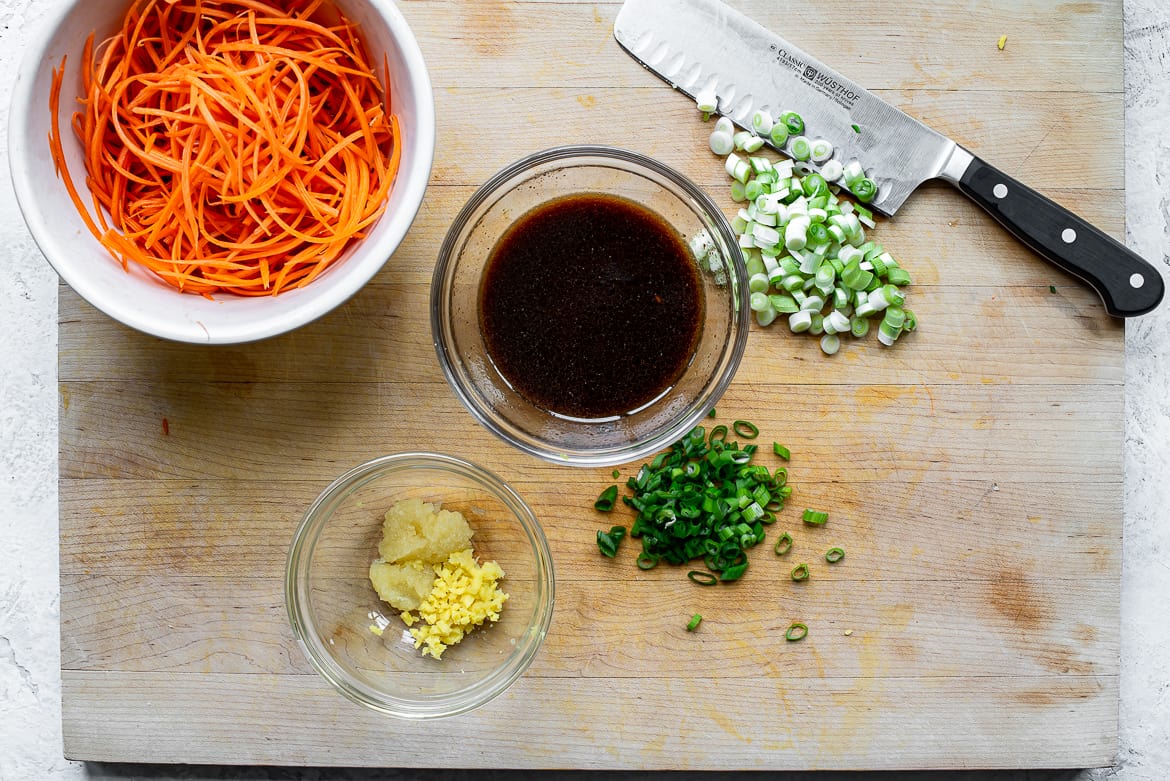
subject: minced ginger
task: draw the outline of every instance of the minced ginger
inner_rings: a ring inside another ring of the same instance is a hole
[[[378,557],[370,566],[370,580],[380,598],[398,610],[418,648],[422,648],[422,653],[440,659],[446,648],[461,641],[469,631],[487,621],[496,622],[508,595],[500,589],[498,582],[505,574],[496,562],[476,563],[471,543],[472,530],[460,513],[435,508],[433,504],[416,499],[397,502],[385,515]]]

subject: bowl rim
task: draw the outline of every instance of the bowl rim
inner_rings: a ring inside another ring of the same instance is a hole
[[[397,6],[389,0],[366,0],[386,24],[406,63],[405,76],[417,101],[415,107],[417,149],[399,170],[392,188],[401,198],[393,213],[384,213],[378,220],[390,220],[389,227],[374,245],[363,242],[361,257],[346,257],[346,276],[320,293],[304,294],[289,308],[267,316],[210,330],[198,321],[160,319],[140,312],[126,295],[109,296],[70,260],[67,241],[53,225],[53,216],[43,209],[37,192],[45,187],[49,175],[28,158],[34,146],[26,119],[43,100],[32,92],[41,69],[58,65],[49,47],[67,21],[88,0],[71,0],[60,4],[39,21],[18,64],[9,105],[9,168],[18,206],[27,227],[43,257],[65,283],[90,304],[113,319],[143,333],[178,342],[201,344],[242,344],[286,333],[320,318],[350,299],[380,271],[404,240],[420,208],[433,167],[436,136],[434,97],[428,69],[413,31]],[[64,187],[54,172],[53,186]]]
[[[479,186],[451,223],[439,250],[432,278],[430,300],[432,340],[447,383],[461,403],[477,422],[497,437],[524,452],[555,464],[583,467],[614,466],[643,458],[668,446],[700,422],[731,385],[745,352],[751,325],[746,263],[735,235],[723,211],[705,191],[680,172],[645,154],[617,146],[594,144],[572,144],[552,147],[530,154],[504,167]],[[477,400],[460,382],[453,367],[457,362],[447,332],[447,316],[451,307],[443,293],[445,280],[453,274],[455,249],[462,230],[476,211],[507,182],[527,170],[543,165],[578,158],[611,159],[642,167],[678,186],[686,198],[692,200],[712,222],[722,241],[731,250],[729,262],[735,273],[729,283],[737,300],[737,309],[732,318],[736,326],[727,368],[710,388],[707,405],[698,408],[642,442],[588,451],[578,450],[572,453],[515,439],[482,410]]]
[[[350,468],[320,493],[305,512],[292,538],[286,560],[285,579],[285,607],[290,626],[297,643],[313,668],[339,692],[352,701],[387,715],[414,720],[441,718],[465,713],[481,706],[503,693],[526,671],[542,646],[550,626],[555,604],[555,574],[550,548],[542,527],[529,505],[511,486],[490,470],[462,458],[431,451],[407,451],[380,456]],[[453,472],[472,479],[504,501],[519,522],[530,542],[536,565],[537,619],[502,665],[470,687],[443,694],[417,698],[392,695],[353,679],[336,663],[319,638],[311,610],[307,579],[303,577],[310,565],[316,541],[332,513],[327,506],[346,494],[351,488],[376,474],[420,467]]]

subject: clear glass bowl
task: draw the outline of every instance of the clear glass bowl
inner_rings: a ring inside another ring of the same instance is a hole
[[[704,192],[676,171],[643,155],[617,148],[597,146],[567,146],[542,151],[508,166],[479,188],[454,221],[439,252],[431,289],[431,322],[436,351],[447,380],[462,403],[482,425],[517,448],[552,462],[580,466],[609,466],[636,460],[670,445],[703,418],[727,388],[741,360],[749,330],[748,289],[743,257],[731,228],[721,211]],[[481,331],[479,305],[481,277],[497,241],[519,217],[551,199],[579,193],[604,193],[623,197],[644,205],[662,217],[686,240],[705,230],[714,245],[714,269],[705,258],[700,268],[705,314],[701,336],[681,378],[653,403],[634,412],[606,419],[584,420],[563,417],[533,404],[513,389],[491,362]]]
[[[549,628],[554,602],[553,565],[545,536],[533,512],[518,494],[494,474],[464,460],[436,453],[401,453],[382,457],[355,467],[334,481],[308,509],[292,540],[286,571],[286,607],[293,632],[312,666],[341,693],[360,704],[396,717],[419,719],[456,715],[480,706],[506,690],[529,667]],[[473,530],[472,542],[477,560],[498,562],[505,574],[499,585],[509,595],[497,622],[478,627],[436,660],[416,650],[396,610],[379,599],[368,578],[368,567],[377,554],[384,514],[398,500],[416,497],[462,513]],[[370,628],[385,625],[381,637]]]

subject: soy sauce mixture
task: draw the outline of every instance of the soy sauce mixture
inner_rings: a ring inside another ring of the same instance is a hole
[[[480,322],[489,356],[512,387],[531,402],[550,411],[575,418],[600,418],[628,413],[651,401],[678,380],[692,355],[702,330],[703,296],[698,269],[683,238],[658,214],[632,201],[611,195],[590,193],[557,198],[523,215],[500,239],[489,257],[480,290]]]

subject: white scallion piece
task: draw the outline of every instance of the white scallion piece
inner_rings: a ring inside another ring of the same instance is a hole
[[[714,128],[714,132],[725,132],[729,135],[734,135],[735,131],[735,125],[729,117],[721,116],[716,122]]]
[[[813,162],[820,163],[824,163],[833,157],[834,147],[827,139],[819,138],[811,142],[810,149],[810,157]]]
[[[832,159],[828,159],[822,166],[820,172],[827,182],[833,183],[839,181],[843,175],[843,166],[839,161]],[[843,214],[845,211],[844,207],[850,202],[845,202],[841,204]]]
[[[758,151],[763,148],[765,142],[762,138],[751,133],[749,138],[744,144],[742,149],[750,154]]]
[[[807,234],[810,223],[806,216],[796,216],[789,221],[785,229],[785,246],[790,252],[803,249],[807,244]]]
[[[753,113],[751,120],[751,126],[754,132],[760,136],[769,135],[775,123],[772,116],[767,110],[759,109]]]
[[[703,90],[696,94],[696,105],[698,109],[704,116],[704,120],[717,111],[718,105],[718,96],[712,88],[708,90]]]
[[[826,323],[831,323],[834,329],[838,333],[843,333],[850,330],[851,326],[850,318],[842,312],[835,309],[826,317]]]
[[[821,350],[828,355],[834,355],[840,350],[840,338],[834,333],[829,332],[826,324],[826,330],[825,335],[821,337],[820,344]]]
[[[790,139],[788,146],[789,154],[797,161],[803,162],[809,160],[811,156],[811,143],[807,137],[801,135]]]
[[[816,312],[818,312],[824,308],[824,300],[821,296],[815,295],[809,295],[801,305],[801,309]]]
[[[709,147],[713,153],[720,156],[724,156],[733,152],[735,148],[734,140],[731,134],[718,130],[716,130],[709,135]]]
[[[852,186],[855,182],[864,178],[865,174],[860,161],[853,160],[844,165],[842,176],[847,186]]]
[[[812,324],[812,312],[807,310],[802,310],[792,314],[789,317],[789,324],[790,330],[794,333],[801,333],[809,330]]]
[[[775,228],[759,223],[757,223],[753,229],[752,234],[756,246],[773,246],[779,243],[780,239],[780,234]]]

